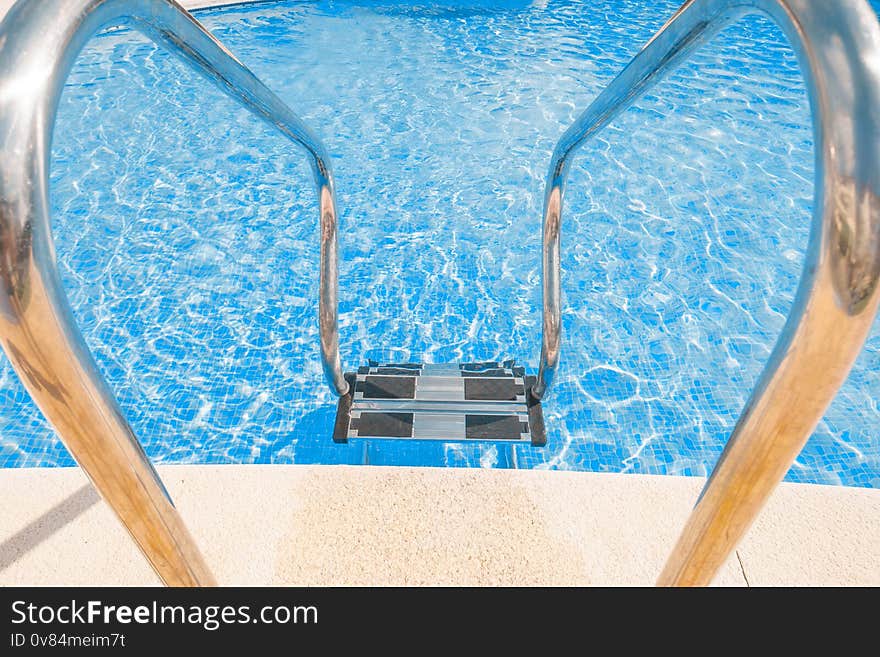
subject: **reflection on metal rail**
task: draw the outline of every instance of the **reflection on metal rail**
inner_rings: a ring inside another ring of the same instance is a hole
[[[742,15],[761,11],[776,22],[793,46],[806,81],[813,117],[815,160],[814,216],[804,269],[792,310],[775,348],[658,582],[662,585],[707,584],[742,537],[803,446],[846,377],[867,336],[880,301],[880,27],[875,14],[865,0],[689,0],[681,8],[563,135],[554,151],[546,185],[543,230],[543,341],[537,393],[543,395],[551,384],[558,361],[560,344],[560,226],[565,183],[573,152],[707,40]]]
[[[172,52],[257,116],[309,151],[319,194],[321,256],[319,316],[322,355],[326,377],[337,394],[348,391],[339,360],[337,330],[337,221],[332,174],[325,150],[297,116],[177,3],[169,0],[21,0],[9,10],[0,27],[0,185],[0,342],[30,394],[106,501],[110,504],[163,581],[172,585],[212,585],[213,577],[95,363],[78,330],[58,277],[49,213],[48,178],[51,138],[59,97],[74,60],[86,41],[100,28],[112,25],[130,25]]]

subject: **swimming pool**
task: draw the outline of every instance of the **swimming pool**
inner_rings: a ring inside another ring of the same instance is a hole
[[[83,53],[65,90],[55,134],[52,174],[56,242],[62,276],[87,342],[149,455],[157,462],[363,463],[499,467],[544,467],[640,473],[705,474],[711,469],[784,322],[801,268],[812,197],[812,145],[806,96],[792,53],[770,23],[754,17],[728,30],[608,129],[577,158],[569,181],[563,249],[564,353],[554,390],[545,405],[548,448],[515,447],[516,455],[492,446],[382,442],[342,447],[330,441],[335,404],[321,377],[316,321],[317,239],[311,181],[304,156],[138,34],[117,31],[93,40]],[[540,343],[540,209],[545,169],[558,135],[674,11],[676,2],[431,3],[280,2],[199,12],[199,18],[315,129],[334,158],[341,215],[340,331],[342,358],[349,369],[370,358],[438,362],[513,357],[535,367]],[[788,480],[880,487],[880,415],[874,393],[880,383],[880,331],[875,329],[849,380],[789,474]],[[0,376],[0,463],[10,466],[73,464],[4,360]]]

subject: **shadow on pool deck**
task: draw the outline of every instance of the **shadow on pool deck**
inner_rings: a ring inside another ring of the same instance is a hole
[[[0,544],[0,572],[6,569],[22,557],[97,503],[100,499],[97,493],[90,483],[77,490],[62,501],[35,519],[9,538]]]

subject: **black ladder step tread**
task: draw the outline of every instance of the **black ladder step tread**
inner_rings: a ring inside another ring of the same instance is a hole
[[[352,418],[350,424],[350,431],[357,431],[359,435],[366,436],[401,437],[412,437],[414,413],[376,412],[364,412],[357,418]]]
[[[477,415],[466,415],[466,438],[470,440],[521,440],[521,434],[529,433],[529,422],[521,422],[517,416]]]
[[[466,378],[464,381],[464,396],[465,400],[505,400],[516,401],[518,395],[525,395],[524,385],[516,385],[514,378],[500,379],[492,379]]]
[[[375,399],[415,399],[415,377],[383,376],[368,375],[364,381],[357,381],[355,391],[362,393],[364,398]]]

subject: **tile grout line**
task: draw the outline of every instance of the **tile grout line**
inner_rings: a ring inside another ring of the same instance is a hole
[[[751,586],[747,576],[745,570],[741,557],[738,550],[734,550],[742,573],[742,574],[748,588],[751,588]]]

